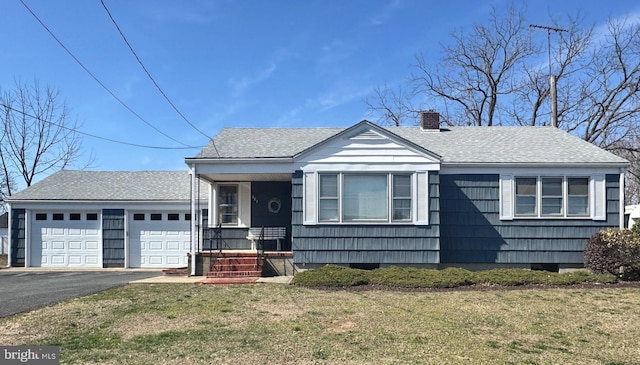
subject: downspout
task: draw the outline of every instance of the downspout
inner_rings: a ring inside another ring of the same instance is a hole
[[[24,267],[26,268],[30,267],[31,251],[31,241],[30,243],[31,234],[30,230],[31,230],[30,224],[31,220],[31,209],[25,209],[25,215],[24,219],[25,229],[24,248],[25,254],[24,261]]]
[[[196,276],[196,264],[197,262],[196,257],[197,245],[196,240],[198,240],[197,223],[198,216],[197,211],[196,202],[198,198],[196,195],[197,180],[196,171],[196,165],[194,164],[190,166],[191,186],[191,193],[190,200],[191,210],[190,249],[191,269],[190,276]]]
[[[12,255],[12,210],[11,205],[9,202],[8,204],[8,253],[7,251],[8,256],[7,267],[11,267],[12,263],[11,259]]]
[[[124,228],[125,232],[124,237],[124,268],[130,268],[130,257],[129,253],[130,251],[129,216],[129,209],[124,209]],[[104,232],[104,228],[102,228],[100,232]],[[104,263],[104,256],[103,261]]]
[[[624,229],[624,223],[625,201],[625,169],[621,167],[619,177],[619,187],[620,185],[619,192],[619,228]]]

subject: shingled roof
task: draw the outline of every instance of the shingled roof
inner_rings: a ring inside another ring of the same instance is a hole
[[[90,171],[62,170],[54,174],[24,190],[10,197],[8,201],[23,200],[41,200],[106,201],[190,201],[190,177],[187,171]],[[207,189],[201,189],[202,193]]]
[[[599,164],[626,165],[627,161],[592,144],[556,128],[550,127],[454,127],[440,131],[425,131],[417,127],[389,127],[384,129],[398,136],[441,156],[443,164],[538,164]],[[345,130],[345,128],[224,128],[215,137],[195,158],[270,158],[291,157]]]

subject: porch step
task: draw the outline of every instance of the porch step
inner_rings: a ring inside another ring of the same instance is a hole
[[[228,285],[247,284],[251,284],[255,283],[258,279],[257,277],[238,277],[234,278],[207,278],[200,281],[195,284],[199,284],[220,285]]]
[[[211,270],[206,274],[207,278],[259,278],[262,273],[264,259],[254,254],[239,255],[226,255],[215,258]]]
[[[244,271],[211,271],[206,274],[207,278],[234,278],[249,277],[253,277],[257,278],[261,276],[262,272],[261,270],[246,270]]]
[[[247,271],[258,270],[262,268],[254,261],[253,263],[239,264],[232,264],[216,262],[212,267],[212,271]]]
[[[172,268],[170,269],[163,269],[162,272],[164,276],[188,276],[188,269],[186,268]]]
[[[254,265],[258,262],[258,258],[254,256],[255,257],[219,257],[215,259],[215,263],[220,263],[224,265]]]

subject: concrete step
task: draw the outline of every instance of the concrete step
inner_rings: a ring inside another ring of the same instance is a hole
[[[174,268],[170,269],[163,269],[162,271],[164,276],[188,276],[189,274],[188,269],[186,268]]]
[[[212,266],[211,271],[241,271],[260,270],[263,268],[255,262],[246,264],[225,264],[217,262]]]
[[[211,271],[206,274],[207,278],[232,278],[249,277],[253,277],[257,278],[261,276],[261,270],[245,270],[241,271]]]
[[[243,264],[257,264],[255,263],[259,261],[256,257],[251,257],[247,258],[219,258],[215,259],[214,263],[220,263],[224,265]]]
[[[230,285],[247,284],[251,284],[255,283],[258,279],[257,277],[235,277],[233,278],[207,278],[197,282],[197,284],[214,285]]]

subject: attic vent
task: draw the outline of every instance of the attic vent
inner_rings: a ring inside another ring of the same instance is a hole
[[[375,139],[377,140],[384,139],[384,137],[370,130],[368,130],[353,136],[349,138],[353,140],[364,139]]]

